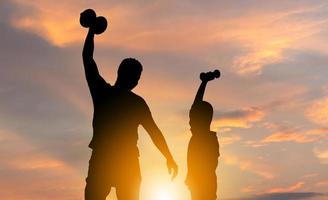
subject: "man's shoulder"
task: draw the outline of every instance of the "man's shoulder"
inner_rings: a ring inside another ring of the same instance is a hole
[[[113,91],[113,86],[106,82],[101,89],[102,93],[106,94],[107,93]]]
[[[142,103],[146,104],[146,100],[145,102],[144,98],[137,94],[131,91],[130,90],[130,94],[131,98],[132,98],[136,101],[140,103]]]

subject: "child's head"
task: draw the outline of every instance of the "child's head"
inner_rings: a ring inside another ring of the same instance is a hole
[[[190,111],[189,116],[190,120],[189,123],[191,127],[191,129],[198,130],[205,130],[203,129],[209,130],[213,115],[213,109],[212,105],[208,102],[204,101],[200,101],[202,102],[195,104],[197,105],[193,105]]]

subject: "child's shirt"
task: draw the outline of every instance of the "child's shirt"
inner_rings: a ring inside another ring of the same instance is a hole
[[[205,183],[211,181],[216,181],[216,176],[215,172],[218,164],[218,157],[220,156],[218,139],[216,133],[212,131],[208,131],[208,133],[193,133],[188,146],[188,150],[187,161],[188,171],[186,181],[186,185],[191,186],[197,184]]]

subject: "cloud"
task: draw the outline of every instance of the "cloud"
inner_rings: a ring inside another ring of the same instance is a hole
[[[316,128],[312,129],[304,130],[302,128],[292,127],[284,125],[280,125],[273,123],[264,123],[264,127],[269,130],[274,132],[264,138],[259,142],[253,141],[254,142],[249,142],[250,145],[257,146],[262,146],[268,143],[286,142],[305,143],[320,141],[322,141],[328,138],[328,129],[324,127],[320,128]]]
[[[328,185],[328,180],[323,180],[318,182],[314,185],[317,187],[327,187]]]
[[[289,192],[285,193],[274,193],[257,195],[252,197],[239,198],[227,199],[224,200],[303,200],[307,199],[312,200],[325,200],[327,197],[327,195],[322,193],[312,192]]]
[[[242,189],[241,191],[245,193],[253,193],[255,190],[256,189],[252,186],[247,186],[243,188]]]
[[[244,128],[251,128],[253,123],[257,122],[262,120],[265,115],[265,111],[262,109],[258,107],[247,107],[249,108],[245,108],[237,110],[225,112],[218,112],[217,117],[217,118],[213,123],[213,127],[219,128],[223,127]]]
[[[306,113],[305,113],[309,120],[310,120],[320,125],[327,125],[328,123],[328,97],[326,97],[321,99],[320,99],[313,102],[311,106],[307,109]]]
[[[316,17],[309,17],[316,12],[320,13],[326,11],[326,7],[320,2],[314,5],[303,2],[301,5],[294,3],[284,4],[288,9],[279,7],[278,5],[264,6],[262,11],[254,10],[250,4],[244,4],[242,12],[236,4],[229,4],[232,10],[238,10],[238,14],[232,14],[230,10],[225,10],[226,5],[210,1],[207,6],[184,2],[176,3],[161,1],[142,3],[124,3],[119,4],[115,1],[102,3],[102,7],[94,4],[96,10],[109,18],[109,30],[100,39],[101,44],[124,49],[131,49],[145,51],[203,52],[207,52],[214,47],[226,44],[232,45],[238,44],[242,52],[234,56],[231,69],[240,75],[255,74],[260,74],[264,66],[280,62],[289,58],[284,53],[286,49],[303,47],[304,40],[321,31],[323,26],[326,22],[325,18]],[[12,22],[15,27],[32,32],[46,39],[56,46],[65,46],[83,42],[83,31],[78,22],[79,13],[91,4],[75,0],[59,4],[48,0],[29,1],[25,0],[15,0],[16,13],[12,18]],[[304,17],[300,21],[300,16]],[[261,1],[256,3],[260,5]],[[200,5],[204,10],[200,9]]]
[[[303,179],[307,179],[316,177],[320,174],[316,173],[309,173],[311,174],[306,174],[301,177]]]
[[[304,135],[298,132],[292,131],[288,131],[284,132],[278,132],[274,133],[269,136],[265,137],[262,141],[264,143],[281,142],[291,142],[304,143],[316,141],[316,138],[311,138]]]
[[[220,145],[227,145],[237,142],[241,140],[241,137],[237,135],[232,135],[234,136],[220,136],[219,141]]]
[[[293,192],[300,189],[304,184],[304,182],[300,182],[302,181],[298,182],[297,182],[289,186],[283,187],[278,187],[269,189],[266,193],[284,193]]]
[[[272,121],[285,118],[292,120],[294,116],[299,114],[299,102],[312,98],[306,95],[316,95],[316,90],[309,86],[309,91],[280,102],[279,112],[272,113],[274,105],[254,107],[249,105],[263,105],[261,102],[292,94],[298,90],[295,86],[295,81],[302,87],[319,80],[326,81],[324,70],[327,62],[316,57],[307,58],[304,54],[292,58],[286,49],[309,45],[302,50],[308,53],[307,48],[314,48],[313,55],[326,48],[323,38],[312,37],[323,47],[311,47],[311,38],[307,37],[312,22],[307,12],[298,12],[306,18],[287,23],[288,19],[296,16],[291,14],[275,21],[275,15],[295,10],[295,5],[302,7],[319,5],[321,1],[305,3],[298,1],[279,2],[269,1],[210,1],[205,3],[196,1],[141,1],[136,3],[125,1],[79,1],[75,0],[59,2],[47,0],[12,0],[13,8],[9,10],[0,3],[1,16],[8,13],[12,27],[2,26],[0,33],[2,37],[0,58],[1,62],[0,85],[1,108],[0,121],[15,130],[19,136],[16,143],[5,139],[0,148],[3,153],[6,144],[13,147],[8,149],[13,158],[5,158],[1,164],[2,174],[1,197],[7,197],[11,192],[11,199],[76,199],[82,195],[84,179],[81,175],[76,175],[76,169],[81,171],[87,167],[87,158],[89,154],[87,144],[91,136],[92,103],[84,79],[80,55],[81,46],[86,30],[81,28],[78,23],[79,12],[93,4],[99,13],[108,17],[110,26],[103,36],[97,36],[97,63],[108,68],[109,80],[115,77],[114,69],[121,59],[127,55],[135,55],[143,61],[145,71],[139,92],[148,99],[151,107],[156,107],[154,115],[160,116],[160,126],[170,131],[163,131],[172,135],[181,130],[181,133],[188,129],[187,113],[183,121],[175,116],[175,110],[188,110],[198,83],[194,80],[205,66],[224,66],[224,75],[215,87],[209,86],[208,97],[214,105],[222,105],[228,112],[222,112],[225,126],[221,128],[219,122],[214,125],[229,134],[231,130],[245,132],[244,134],[222,137],[221,144],[242,143],[244,139],[253,139],[264,136],[259,134],[257,125],[265,120]],[[244,159],[237,156],[228,162],[235,166],[231,172],[241,171],[244,176],[240,178],[241,186],[248,183],[243,180],[250,180],[251,185],[259,179],[269,180],[276,175],[269,165],[260,160]],[[168,143],[178,150],[171,152],[180,156],[179,162],[183,168],[188,133],[178,141],[174,138]],[[325,128],[304,130],[300,128],[294,131],[302,135],[303,139],[324,138]],[[235,152],[255,155],[260,153],[272,155],[276,150],[268,147],[265,153],[252,148],[239,149],[238,145],[232,145],[228,148],[237,148]],[[229,71],[230,69],[240,75],[259,74],[264,68],[270,72],[254,77],[237,76]],[[238,186],[230,185],[232,192],[225,191],[224,196],[238,195]],[[148,149],[142,151],[146,163],[150,162]],[[287,59],[298,59],[299,63],[288,62],[280,64]],[[289,136],[290,141],[302,141],[299,137]],[[311,13],[314,19],[318,15],[325,17],[325,13]],[[309,66],[323,66],[309,72]],[[144,171],[156,169],[145,164]],[[305,40],[294,37],[293,30]],[[324,23],[319,18],[318,23],[323,25],[320,29],[325,29]],[[284,174],[290,172],[290,168],[284,167]],[[8,21],[7,17],[1,17],[0,22]],[[60,188],[67,184],[77,187]],[[106,77],[107,72],[101,67],[102,74]],[[318,26],[314,24],[314,32],[318,32]],[[144,148],[155,148],[147,143]],[[145,145],[142,136],[140,146]],[[31,156],[26,156],[26,152],[32,152]],[[278,134],[280,129],[271,131]],[[313,160],[312,156],[303,159]],[[213,7],[213,3],[221,4]],[[75,170],[69,171],[73,165]],[[327,56],[322,54],[321,59]]]
[[[226,154],[222,157],[225,164],[230,165],[237,166],[240,170],[249,172],[268,180],[275,178],[275,174],[272,168],[271,167],[260,162],[257,162],[249,159],[245,159],[234,155],[226,155]]]
[[[324,189],[321,191],[326,191],[326,189],[328,186],[328,180],[326,179],[322,179],[324,180],[320,180],[314,184],[314,187],[318,189]],[[328,197],[328,194],[326,194],[327,195]]]
[[[0,150],[2,153],[0,164],[1,165],[0,186],[2,189],[0,193],[1,198],[6,199],[30,199],[41,200],[50,198],[55,200],[63,199],[72,200],[77,198],[83,189],[82,181],[83,179],[79,173],[64,162],[53,157],[32,144],[15,132],[9,130],[1,129],[0,132]]]
[[[1,66],[0,78],[1,86],[0,92],[1,104],[1,121],[3,128],[7,128],[16,132],[34,146],[38,147],[46,154],[50,155],[58,160],[63,160],[71,165],[79,166],[86,161],[88,149],[81,147],[86,147],[91,135],[91,126],[88,126],[92,116],[90,109],[92,105],[83,74],[80,55],[76,50],[53,47],[41,38],[33,34],[17,30],[4,23],[8,17],[4,12],[0,12],[2,29],[0,30],[1,40],[0,54]],[[10,4],[6,6],[1,6],[6,3],[1,1],[0,11],[7,7],[11,7]],[[37,161],[39,157],[36,156],[35,166],[42,165]],[[21,148],[17,145],[17,149]]]
[[[316,146],[313,150],[315,156],[319,159],[320,163],[324,164],[328,164],[328,149],[326,148],[316,148]]]
[[[237,57],[234,61],[233,66],[239,74],[243,75],[254,74],[261,74],[263,67],[270,64],[281,62],[289,58],[284,53],[284,51],[289,48],[294,48],[297,43],[303,39],[308,37],[315,33],[320,31],[320,25],[317,21],[307,20],[300,21],[297,19],[293,19],[295,15],[301,15],[309,12],[313,12],[314,9],[320,9],[320,6],[308,6],[310,7],[296,8],[292,9],[289,11],[278,12],[274,14],[270,13],[266,15],[257,15],[248,18],[240,24],[242,26],[235,32],[240,35],[237,37],[241,42],[248,50],[245,54]],[[288,24],[288,29],[284,28]]]
[[[0,129],[0,144],[1,144],[0,148],[2,152],[6,152],[2,157],[1,162],[2,164],[11,168],[12,169],[23,170],[46,169],[64,169],[70,167],[62,161],[52,157],[38,149],[38,147],[30,143],[19,134],[15,132],[3,129]],[[20,149],[16,148],[20,146]]]
[[[80,89],[75,86],[70,84],[70,81],[64,80],[54,76],[54,75],[50,76],[50,75],[46,73],[42,74],[42,72],[39,72],[39,79],[36,79],[35,82],[39,82],[37,84],[41,85],[45,88],[43,89],[51,92],[58,97],[60,97],[66,101],[73,107],[77,109],[81,114],[88,117],[92,111],[92,106],[90,98],[88,99],[84,96]]]
[[[328,136],[328,128],[326,127],[321,127],[323,128],[318,128],[312,129],[305,131],[305,134],[309,136],[319,136],[323,138],[321,139],[327,138]]]

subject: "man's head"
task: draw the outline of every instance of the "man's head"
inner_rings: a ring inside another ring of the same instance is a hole
[[[192,109],[190,111],[189,116],[190,120],[189,122],[192,129],[196,130],[200,130],[209,129],[212,120],[213,114],[213,108],[211,104],[210,103],[205,101],[202,101],[193,106]]]
[[[140,62],[137,60],[133,58],[127,58],[123,60],[119,66],[117,74],[116,86],[127,89],[131,90],[137,85],[141,75],[142,70],[142,66]]]

